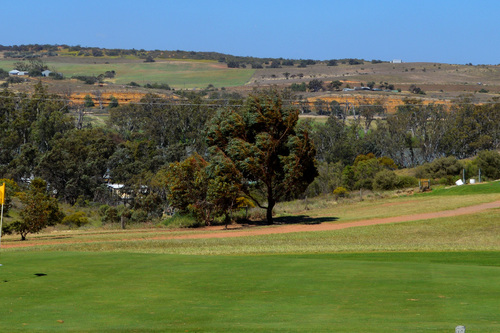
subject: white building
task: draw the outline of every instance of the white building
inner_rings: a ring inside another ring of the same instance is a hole
[[[403,62],[401,59],[394,59],[389,63],[398,64],[399,64]]]

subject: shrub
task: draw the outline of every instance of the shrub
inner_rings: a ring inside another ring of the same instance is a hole
[[[441,185],[454,185],[456,180],[457,180],[461,177],[457,176],[455,176],[449,175],[439,179],[438,182]]]
[[[72,226],[81,227],[81,226],[89,223],[89,221],[85,213],[80,211],[74,213],[70,215],[65,216],[62,221],[62,224],[72,227]]]
[[[437,179],[442,178],[448,176],[455,176],[460,175],[462,168],[462,163],[455,157],[451,156],[447,157],[439,158],[430,163],[427,163],[417,169],[416,173],[416,177],[421,178],[430,178]]]
[[[305,92],[307,89],[307,87],[305,83],[304,82],[300,83],[302,84],[294,83],[291,86],[291,90],[296,92],[298,91]]]
[[[347,196],[348,194],[348,192],[346,188],[342,187],[337,187],[333,192],[334,195],[336,199],[341,198],[343,198]]]
[[[102,205],[99,209],[99,213],[101,217],[102,222],[105,223],[114,223],[119,222],[118,208],[106,205]]]
[[[500,179],[500,154],[495,151],[481,151],[478,155],[476,159],[477,165],[481,172],[486,178],[491,179]]]
[[[416,187],[418,184],[418,179],[412,176],[408,176],[404,175],[405,176],[397,176],[396,185],[397,188],[405,188]]]
[[[141,209],[135,209],[131,214],[130,220],[133,222],[138,222],[138,223],[142,222],[146,222],[148,219],[148,213]]]
[[[373,182],[373,188],[376,190],[390,190],[396,188],[397,182],[397,178],[396,174],[392,171],[385,169],[380,171],[375,175]]]

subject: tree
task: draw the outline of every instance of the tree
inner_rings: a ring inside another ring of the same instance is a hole
[[[419,87],[413,84],[409,87],[409,91],[414,94],[420,94],[425,95],[425,92]]]
[[[260,207],[266,209],[267,223],[273,223],[272,211],[277,202],[284,199],[295,197],[304,191],[317,175],[315,156],[315,148],[307,130],[297,127],[299,111],[282,103],[289,98],[285,93],[281,93],[276,90],[271,90],[254,94],[247,99],[245,107],[239,111],[230,109],[219,110],[207,132],[207,141],[210,148],[214,153],[220,153],[227,157],[229,162],[241,173],[242,181],[242,191]],[[264,205],[263,200],[268,202]]]
[[[78,197],[82,197],[93,200],[96,189],[103,184],[103,176],[105,175],[108,165],[110,156],[114,153],[115,147],[115,143],[111,140],[111,136],[102,129],[85,129],[79,130],[72,130],[56,140],[51,150],[39,157],[39,162],[35,170],[35,174],[40,175],[49,182],[51,190],[61,199],[71,204],[75,203]]]
[[[240,195],[241,183],[241,174],[235,167],[231,160],[219,151],[213,155],[210,164],[197,154],[196,154],[181,162],[170,163],[164,174],[167,186],[167,197],[169,204],[183,214],[190,213],[192,214],[200,221],[209,226],[214,217],[225,215],[226,227],[230,220],[231,210],[236,203],[237,199]]]
[[[108,106],[108,108],[115,108],[119,106],[119,103],[117,98],[113,96],[110,96],[110,100]]]
[[[206,174],[204,170],[208,163],[200,156],[196,154],[180,162],[171,163],[168,167],[165,175],[167,182],[167,199],[170,205],[178,210],[182,214],[186,214],[193,213],[198,219],[203,221],[208,225],[211,218],[211,207],[207,200],[207,187]]]
[[[317,152],[317,156],[318,160],[333,163],[340,162],[344,165],[352,164],[355,158],[360,152],[361,139],[358,134],[359,133],[359,129],[356,123],[352,123],[350,127],[343,121],[338,118],[334,110],[325,124],[318,124],[315,131],[312,134]]]
[[[328,85],[328,89],[331,90],[339,90],[343,83],[341,81],[337,80],[333,81],[331,81]]]
[[[49,94],[39,81],[35,86],[35,92],[30,96],[23,94],[16,95],[5,90],[0,95],[0,176],[12,178],[18,180],[32,176],[39,155],[51,149],[54,142],[55,137],[73,128],[74,119],[69,115],[66,103],[58,96]]]
[[[318,79],[312,79],[308,84],[308,88],[311,92],[315,92],[319,91],[323,89],[323,81]]]
[[[359,115],[363,117],[364,121],[364,128],[365,135],[370,128],[371,124],[375,118],[376,115],[380,115],[385,113],[385,109],[381,100],[376,100],[378,101],[372,102],[364,97],[360,102],[359,109]]]
[[[20,213],[21,219],[13,223],[12,228],[21,235],[21,240],[26,240],[26,235],[29,233],[37,233],[44,228],[61,222],[64,217],[64,215],[58,206],[57,200],[48,196],[46,191],[47,185],[45,181],[39,178],[35,178],[32,182],[28,191],[20,194],[20,200],[24,206]]]
[[[103,109],[102,92],[103,91],[98,90],[94,90],[92,93],[96,98],[99,104],[99,109]],[[90,107],[94,106],[95,105],[91,105]]]
[[[95,104],[91,96],[87,94],[84,98],[84,105],[85,107],[89,107],[90,108],[95,106]]]

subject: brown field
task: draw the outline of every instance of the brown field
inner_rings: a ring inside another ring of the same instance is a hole
[[[385,82],[393,85],[402,92],[345,91],[300,92],[303,98],[313,101],[319,98],[328,101],[348,102],[359,106],[361,101],[369,102],[382,101],[389,112],[393,112],[398,105],[402,104],[402,100],[406,98],[416,98],[421,100],[423,104],[433,103],[446,104],[461,96],[466,95],[476,102],[485,102],[500,97],[500,66],[486,65],[473,66],[435,63],[410,63],[394,64],[386,63],[372,64],[368,62],[363,65],[350,65],[328,66],[324,64],[318,64],[300,68],[296,66],[284,66],[280,68],[265,68],[256,70],[253,76],[247,84],[236,87],[228,87],[227,91],[235,91],[245,95],[257,89],[273,86],[281,88],[289,87],[293,83],[309,82],[313,79],[322,80],[326,84],[335,80],[343,82],[342,89],[347,85],[354,87],[373,81],[377,86]],[[41,79],[47,86],[50,92],[66,96],[71,96],[71,101],[80,104],[86,94],[92,95],[97,90],[101,91],[104,100],[108,100],[111,95],[115,96],[121,104],[137,101],[148,93],[157,93],[163,96],[171,96],[172,92],[150,89],[130,87],[111,83],[100,85],[86,85],[81,82],[74,80],[55,81],[51,79]],[[109,61],[118,63],[134,61],[138,63],[143,60],[117,59],[107,59],[59,57],[58,61],[70,63],[83,61],[90,64],[98,62]],[[40,79],[36,78],[24,83],[10,86],[14,91],[31,92],[34,84]],[[419,95],[411,94],[408,90],[411,85],[415,85],[421,88],[427,94]],[[214,66],[226,66],[221,63],[214,63]],[[289,79],[285,78],[284,73],[289,73]],[[488,92],[479,92],[482,88]]]

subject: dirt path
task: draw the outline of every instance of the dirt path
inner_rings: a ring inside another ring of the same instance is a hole
[[[477,213],[489,209],[500,208],[500,200],[494,202],[439,212],[426,213],[385,218],[372,219],[341,223],[298,224],[279,226],[274,226],[267,228],[256,229],[252,230],[225,232],[205,234],[197,234],[167,237],[173,239],[185,239],[208,238],[240,237],[242,236],[261,235],[285,233],[312,231],[338,230],[347,228],[383,224],[414,221],[419,220],[424,220],[436,218],[456,216]]]
[[[27,247],[41,245],[83,243],[106,242],[129,241],[159,240],[176,239],[201,239],[250,236],[302,232],[315,231],[338,230],[347,228],[365,226],[431,219],[445,217],[450,217],[478,213],[490,209],[500,208],[500,201],[487,203],[445,211],[407,215],[385,218],[381,218],[340,223],[299,224],[281,225],[275,225],[267,227],[252,227],[232,226],[226,230],[221,226],[202,228],[198,233],[183,235],[172,235],[168,232],[164,235],[147,238],[136,238],[116,239],[85,241],[80,241],[76,240],[70,241],[56,242],[49,239],[42,241],[37,240],[20,242],[13,244],[2,244],[1,248]],[[216,231],[209,233],[205,231]]]

